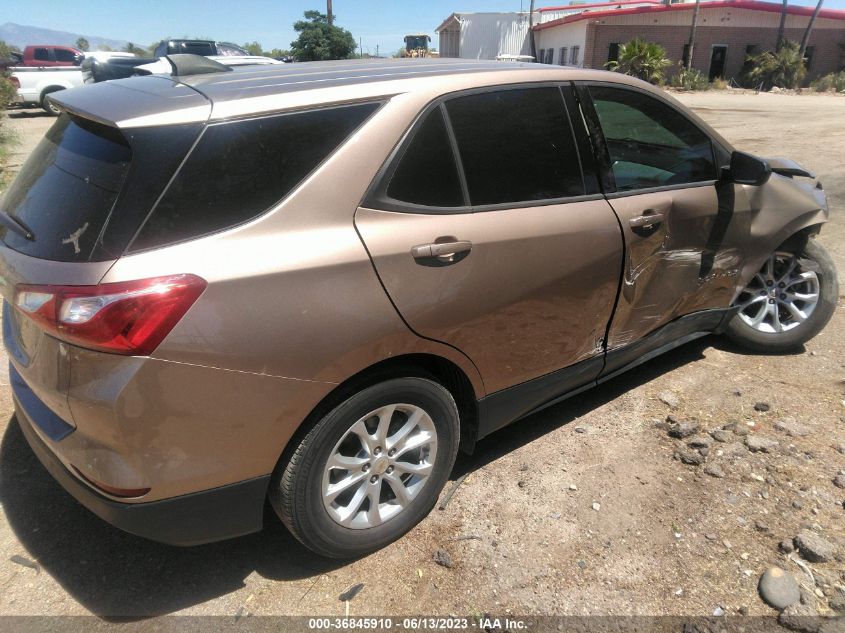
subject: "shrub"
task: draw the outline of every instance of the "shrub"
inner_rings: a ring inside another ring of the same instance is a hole
[[[763,90],[768,90],[775,86],[782,88],[798,88],[807,72],[797,43],[785,41],[780,51],[774,52],[768,51],[748,58],[749,66],[747,73],[747,81],[754,86],[762,86]]]
[[[10,79],[0,73],[0,108],[4,108],[14,100],[17,92]]]
[[[706,78],[699,70],[691,68],[690,69],[682,68],[671,78],[671,85],[676,88],[687,90],[706,90],[710,88],[710,85]]]
[[[671,63],[667,58],[665,49],[658,44],[638,37],[620,46],[617,60],[608,61],[605,65],[610,70],[630,75],[654,84],[662,83],[665,70]]]
[[[728,82],[723,78],[717,77],[711,82],[710,87],[717,90],[725,90],[728,86]]]
[[[830,91],[841,92],[845,92],[845,70],[835,73],[831,73],[817,79],[811,83],[811,88],[818,92],[826,92]]]

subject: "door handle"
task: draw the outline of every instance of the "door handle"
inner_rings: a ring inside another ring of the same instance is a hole
[[[445,261],[457,254],[470,252],[473,244],[469,241],[451,241],[453,242],[436,243],[432,243],[411,247],[411,255],[416,259],[420,259],[437,258]]]
[[[630,217],[629,224],[632,228],[648,228],[663,222],[664,218],[664,213],[646,211],[643,215],[631,218]]]

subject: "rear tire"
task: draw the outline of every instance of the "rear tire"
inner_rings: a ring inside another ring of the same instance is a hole
[[[725,333],[730,340],[752,351],[760,353],[782,353],[796,349],[814,337],[827,325],[835,310],[839,294],[836,268],[827,251],[815,240],[810,239],[801,253],[775,252],[756,276],[740,294],[735,304],[740,306],[740,311],[727,325]]]
[[[278,465],[271,482],[269,498],[277,514],[294,536],[315,553],[332,558],[353,558],[380,549],[408,532],[430,512],[450,474],[458,449],[460,427],[457,407],[449,391],[434,381],[421,378],[401,378],[388,380],[362,390],[336,407],[314,425],[301,440],[287,461]]]
[[[57,92],[64,88],[56,88],[49,88],[42,93],[41,104],[42,109],[50,115],[53,116],[59,116],[63,111],[59,108],[48,98],[50,94]]]

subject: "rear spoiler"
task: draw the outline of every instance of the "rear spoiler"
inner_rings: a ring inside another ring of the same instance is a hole
[[[88,84],[117,79],[122,79],[134,76],[154,74],[167,74],[176,77],[210,73],[232,71],[231,67],[205,57],[193,54],[173,54],[160,58],[129,58],[119,57],[103,60],[89,58],[84,61],[81,67],[84,83]],[[170,71],[166,70],[169,63]],[[159,68],[151,65],[159,65]]]

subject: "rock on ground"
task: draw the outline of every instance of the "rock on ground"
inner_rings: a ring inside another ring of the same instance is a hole
[[[748,449],[753,452],[763,452],[768,453],[773,451],[780,443],[775,440],[755,435],[750,435],[746,437],[745,443]]]
[[[799,587],[793,576],[779,567],[771,567],[764,572],[759,581],[758,590],[762,599],[772,607],[782,611],[791,605],[800,601],[801,595]]]
[[[831,543],[819,535],[809,530],[803,530],[794,538],[794,543],[802,557],[811,562],[820,563],[832,562],[835,559],[836,547]]]
[[[784,418],[776,421],[774,424],[775,429],[786,433],[789,437],[801,437],[809,435],[811,431],[809,427],[799,423],[793,418]]]
[[[682,421],[670,423],[668,427],[668,434],[672,437],[679,439],[682,439],[693,435],[699,430],[699,423],[689,420],[684,420]]]

